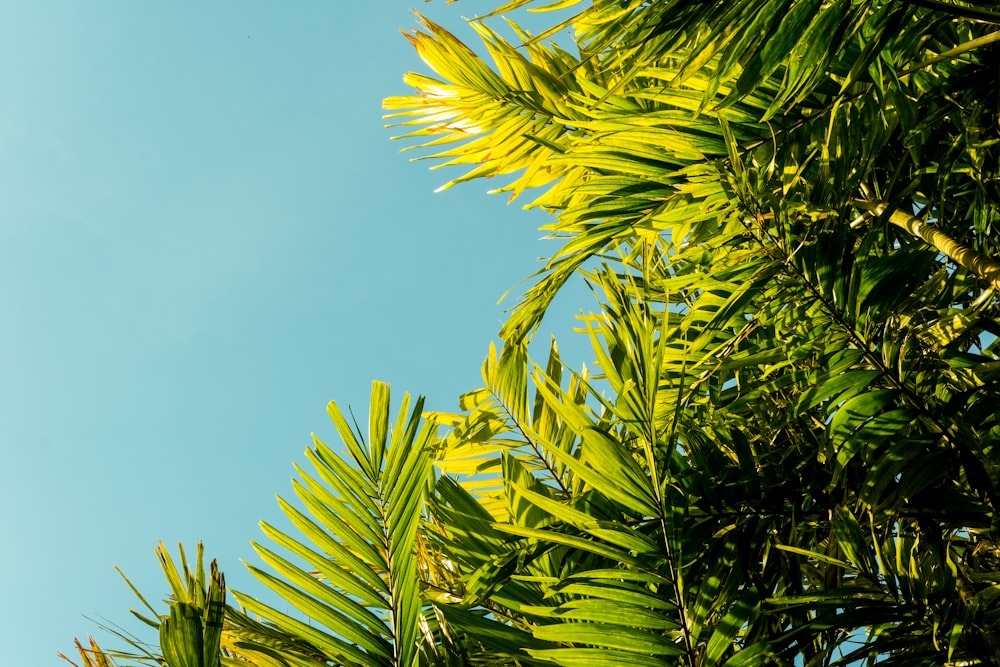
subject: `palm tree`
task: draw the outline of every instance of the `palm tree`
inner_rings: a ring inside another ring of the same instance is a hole
[[[631,506],[630,522],[659,521],[661,575],[675,610],[673,636],[686,664],[713,664],[731,651],[733,664],[803,658],[818,665],[833,655],[920,663],[996,654],[988,599],[997,574],[969,567],[975,551],[992,553],[997,429],[996,332],[998,161],[997,14],[990,3],[894,2],[597,2],[575,15],[578,56],[519,31],[520,49],[478,23],[494,71],[442,28],[428,22],[410,38],[439,79],[408,75],[419,94],[386,102],[430,146],[448,145],[432,157],[475,167],[460,179],[511,175],[500,189],[518,196],[533,188],[549,187],[531,203],[555,214],[549,232],[568,238],[502,331],[509,345],[520,345],[537,324],[555,289],[589,261],[604,262],[588,276],[604,293],[603,313],[591,319],[601,369],[615,396],[600,416],[577,427],[605,434],[631,454],[650,506]],[[742,552],[740,570],[722,579],[670,539],[673,531],[697,536],[688,549],[703,554]],[[702,644],[702,619],[714,619],[735,634]],[[602,646],[592,628],[572,624],[578,640],[561,644]],[[861,630],[870,633],[856,650],[842,650]],[[645,656],[657,655],[650,645],[627,641]],[[561,528],[574,522],[553,510]],[[496,12],[534,3],[520,0]]]
[[[242,609],[228,608],[220,650],[225,664],[531,665],[1000,664],[1000,539],[997,534],[997,445],[1000,441],[999,238],[1000,109],[996,3],[929,0],[734,0],[730,2],[602,0],[558,3],[547,8],[583,7],[570,19],[535,37],[511,23],[514,42],[489,27],[489,16],[473,22],[492,65],[440,26],[425,20],[409,37],[435,76],[409,74],[415,94],[385,101],[395,120],[442,162],[472,168],[446,185],[484,177],[507,178],[497,189],[552,213],[548,232],[566,240],[511,315],[483,366],[483,386],[461,397],[459,413],[423,415],[405,404],[391,423],[387,386],[374,385],[367,439],[331,407],[346,455],[317,442],[307,455],[315,469],[294,488],[304,510],[283,502],[297,536],[266,526],[257,576],[310,620],[302,621],[237,593]],[[581,320],[596,355],[598,374],[565,370],[554,343],[543,367],[527,358],[527,343],[558,288],[576,275],[590,282],[599,305]],[[572,25],[575,53],[547,37]],[[541,3],[513,0],[494,15]]]

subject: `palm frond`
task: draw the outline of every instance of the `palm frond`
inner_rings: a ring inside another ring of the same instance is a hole
[[[295,492],[305,512],[282,500],[282,510],[300,533],[298,538],[267,524],[261,524],[268,539],[298,561],[294,562],[274,549],[255,542],[256,552],[274,573],[249,565],[251,571],[280,597],[311,620],[307,623],[245,594],[235,594],[248,612],[261,615],[268,623],[254,628],[259,637],[246,642],[247,646],[261,651],[276,643],[285,653],[299,653],[289,639],[300,640],[325,661],[363,665],[415,665],[422,638],[422,598],[416,537],[431,480],[428,453],[435,438],[435,429],[420,420],[422,399],[411,410],[409,396],[404,396],[397,418],[390,422],[390,401],[388,385],[373,383],[367,435],[351,428],[336,403],[331,403],[328,409],[351,458],[342,457],[317,438],[307,456],[315,471],[314,476],[298,468],[302,481],[295,483]]]

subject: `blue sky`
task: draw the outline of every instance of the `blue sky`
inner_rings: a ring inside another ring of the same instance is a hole
[[[555,243],[538,241],[544,217],[485,195],[486,182],[432,194],[447,176],[410,163],[381,120],[381,99],[407,92],[400,76],[423,65],[397,30],[413,26],[412,0],[371,3],[318,1],[276,3],[215,0],[208,2],[0,0],[0,500],[0,635],[4,665],[64,664],[55,655],[98,628],[83,616],[126,622],[134,599],[113,568],[118,564],[152,600],[167,594],[151,549],[158,542],[204,542],[235,589],[255,590],[239,559],[255,562],[249,543],[261,518],[277,518],[275,494],[289,495],[293,460],[301,460],[311,432],[335,441],[324,407],[331,398],[364,414],[372,378],[389,381],[396,392],[424,393],[433,409],[453,409],[458,393],[478,386],[479,366],[513,299],[497,306],[497,299],[538,267],[537,257],[554,253]],[[580,285],[561,297],[540,339],[555,331],[574,366],[586,360],[584,343],[570,333],[573,312],[592,303]],[[460,17],[483,12],[495,3],[419,3],[419,10],[471,39]]]

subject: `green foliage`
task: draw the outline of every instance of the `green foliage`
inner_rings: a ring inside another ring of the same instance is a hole
[[[367,439],[330,404],[345,454],[318,441],[307,454],[315,474],[298,469],[297,504],[280,501],[297,535],[264,525],[269,544],[254,545],[269,570],[250,569],[308,622],[238,593],[243,610],[228,607],[221,642],[223,664],[296,665],[892,665],[1000,665],[1000,524],[996,515],[1000,432],[1000,263],[1000,115],[997,5],[986,1],[903,0],[567,1],[536,8],[534,0],[514,0],[496,10],[573,8],[574,49],[538,38],[509,22],[513,41],[483,20],[473,21],[485,58],[430,20],[408,37],[433,73],[406,76],[416,94],[386,100],[392,118],[440,164],[470,169],[444,186],[484,177],[507,178],[497,189],[552,213],[547,231],[565,241],[514,310],[483,365],[483,386],[461,396],[458,413],[421,415],[420,403],[390,421],[388,386],[374,385]],[[598,306],[579,320],[595,354],[596,374],[564,368],[554,342],[544,367],[528,359],[527,344],[557,289],[575,276],[591,284]],[[198,625],[174,586],[177,601],[157,625],[171,634]]]
[[[258,555],[275,573],[249,567],[261,581],[311,621],[304,622],[245,595],[236,594],[246,611],[268,618],[270,625],[256,628],[258,635],[247,646],[294,655],[300,651],[288,638],[308,644],[312,650],[300,658],[342,665],[415,665],[429,626],[421,611],[418,533],[428,489],[432,481],[428,446],[436,439],[434,427],[420,421],[422,400],[409,412],[409,397],[405,395],[397,419],[390,423],[389,386],[373,383],[367,436],[351,428],[335,402],[328,409],[350,456],[343,458],[315,437],[314,447],[306,453],[315,470],[314,476],[297,467],[302,482],[295,482],[295,492],[309,515],[280,499],[282,509],[301,534],[295,537],[264,523],[262,529],[271,542],[305,565],[298,565],[266,546],[254,543]],[[425,650],[434,651],[433,641]]]
[[[145,665],[156,665],[164,667],[219,667],[224,664],[232,664],[232,652],[225,647],[229,640],[226,624],[226,590],[224,577],[213,559],[207,578],[203,562],[204,549],[199,542],[197,549],[197,559],[193,571],[189,566],[183,546],[178,547],[182,565],[179,570],[162,542],[155,551],[171,590],[171,596],[166,614],[159,614],[123,574],[126,582],[153,617],[132,610],[133,615],[143,623],[158,631],[159,643],[158,650],[119,630],[110,630],[132,647],[132,651],[104,651],[92,637],[86,649],[78,639],[75,645],[84,667],[117,667],[117,659]],[[66,656],[59,654],[65,660],[74,664]]]

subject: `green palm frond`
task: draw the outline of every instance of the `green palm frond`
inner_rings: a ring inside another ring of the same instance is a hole
[[[156,547],[155,552],[171,591],[166,614],[158,613],[123,573],[122,577],[151,615],[132,610],[132,614],[146,625],[158,631],[159,645],[154,646],[122,630],[104,627],[132,648],[128,651],[102,649],[92,637],[86,649],[78,639],[75,643],[84,667],[116,667],[119,661],[164,667],[216,667],[234,664],[238,653],[229,616],[239,613],[227,608],[225,579],[214,559],[207,573],[203,562],[204,550],[202,543],[197,544],[197,556],[193,568],[189,565],[183,546],[179,544],[180,568],[176,564],[163,543]]]
[[[494,61],[494,71],[451,35],[433,26],[413,38],[426,61],[445,81],[411,78],[419,94],[387,100],[386,106],[424,127],[415,135],[461,145],[432,156],[480,166],[459,180],[480,176],[511,175],[510,191],[549,187],[534,203],[558,215],[547,231],[570,240],[548,263],[503,330],[503,338],[518,341],[534,329],[553,295],[575,271],[616,244],[639,246],[651,235],[662,235],[676,245],[702,243],[720,232],[734,210],[748,216],[741,180],[765,166],[753,196],[818,217],[839,211],[845,223],[870,210],[889,219],[911,220],[906,211],[922,207],[935,223],[920,234],[913,224],[898,224],[986,280],[994,280],[1000,248],[992,231],[999,205],[997,107],[983,101],[995,99],[997,75],[986,23],[946,17],[963,15],[956,4],[877,1],[743,0],[724,6],[702,2],[596,3],[575,17],[580,55],[572,58],[525,35],[529,56],[521,56],[480,22],[475,22]],[[540,70],[534,81],[562,84],[547,96],[510,68],[511,60],[524,60]],[[466,63],[479,74],[473,82],[451,76]]]
[[[309,646],[316,657],[339,664],[376,665],[416,665],[423,624],[417,537],[431,472],[428,451],[435,438],[434,428],[420,421],[422,399],[410,410],[409,396],[404,396],[397,419],[390,421],[389,386],[373,383],[367,436],[351,428],[335,402],[328,409],[350,458],[340,456],[316,437],[307,457],[315,470],[313,475],[298,467],[301,480],[293,484],[304,511],[281,499],[282,510],[300,533],[297,538],[266,523],[261,525],[273,546],[254,543],[257,553],[274,573],[249,565],[252,572],[287,603],[311,620],[307,623],[242,593],[236,596],[248,612],[261,615],[269,625],[254,627],[259,636],[247,645],[262,651],[274,644],[293,655],[299,651],[286,640],[292,637]],[[288,553],[286,558],[276,548]]]
[[[440,441],[435,457],[435,466],[441,473],[453,476],[478,499],[495,519],[504,520],[516,505],[498,482],[501,471],[509,471],[513,461],[543,483],[556,489],[562,495],[573,495],[566,467],[551,450],[572,454],[579,445],[578,438],[565,421],[542,396],[541,389],[536,389],[534,397],[530,397],[532,363],[528,360],[526,345],[505,345],[500,354],[492,344],[482,368],[483,387],[463,395],[459,402],[465,414],[432,413],[431,418],[452,430]],[[588,373],[584,370],[570,377],[567,396],[570,404],[586,411]],[[545,369],[537,369],[557,386],[563,381],[563,369],[556,344],[553,339]]]

